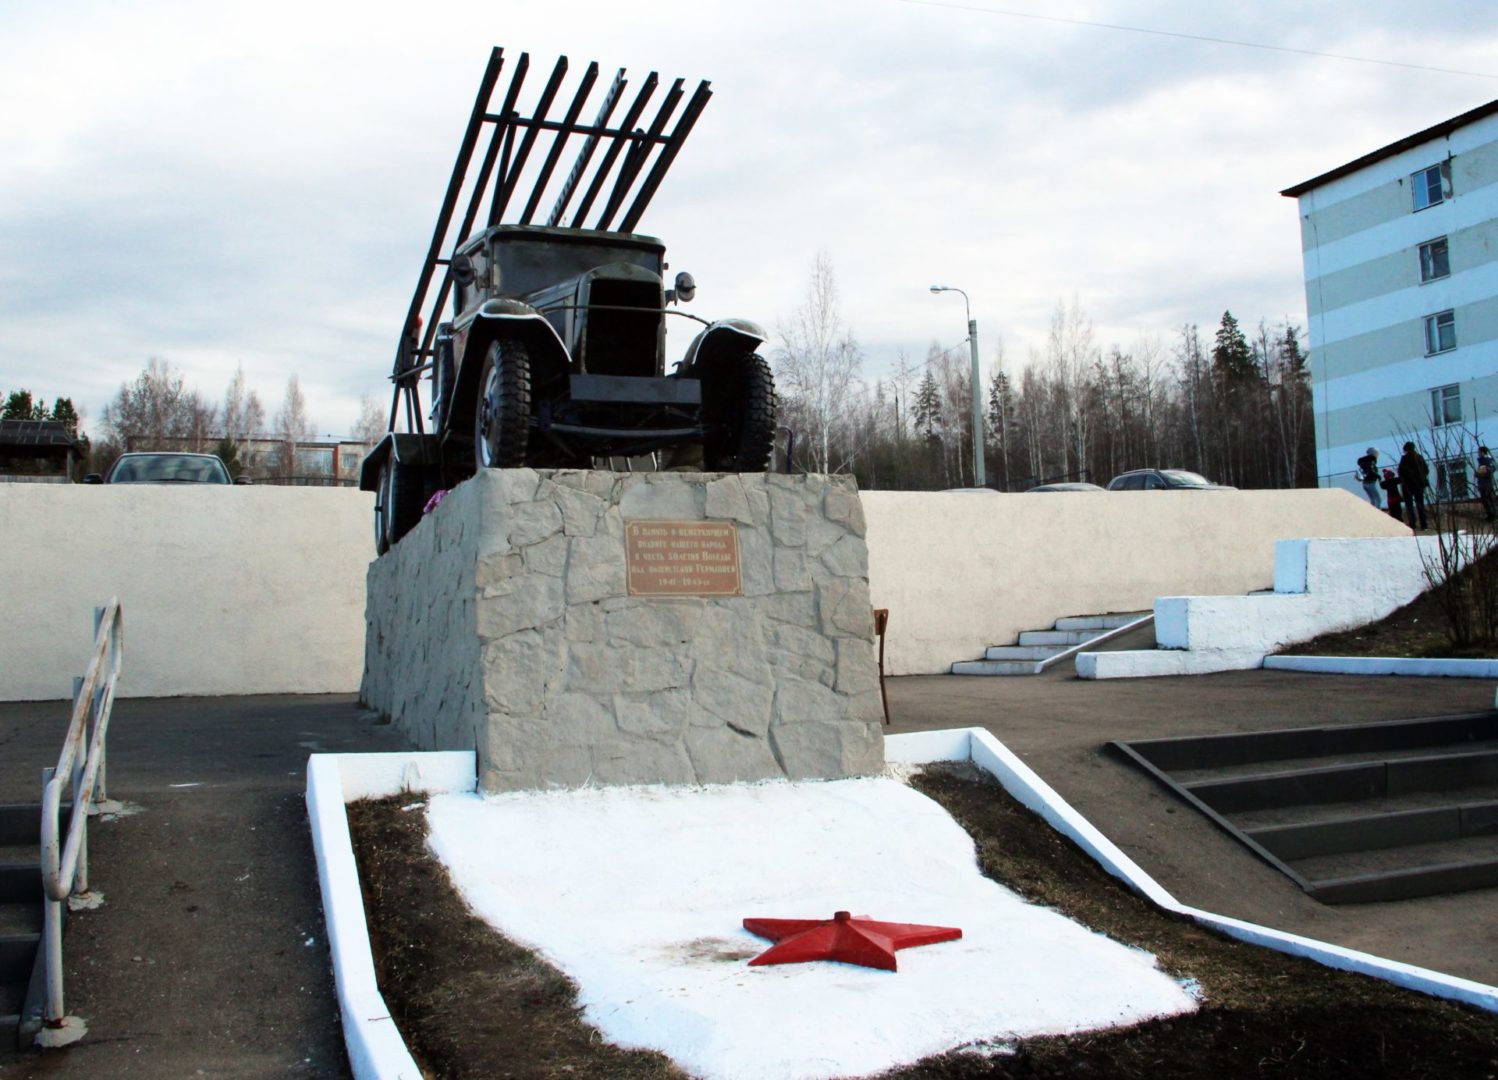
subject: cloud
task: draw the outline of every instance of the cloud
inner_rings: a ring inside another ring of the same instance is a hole
[[[383,396],[397,334],[488,48],[496,41],[547,70],[556,54],[670,76],[712,79],[715,96],[643,223],[703,285],[693,312],[777,322],[800,302],[815,251],[829,251],[841,281],[844,317],[865,343],[870,376],[886,371],[901,347],[918,358],[932,338],[950,345],[965,332],[956,298],[926,292],[938,280],[968,289],[986,353],[1002,338],[1012,365],[1041,341],[1057,299],[1075,296],[1095,321],[1100,345],[1215,319],[1228,307],[1246,324],[1304,312],[1295,206],[1277,190],[1492,98],[1492,81],[878,0],[745,5],[715,0],[647,12],[617,4],[437,2],[388,14],[350,3],[142,0],[126,6],[64,0],[0,14],[0,100],[23,103],[0,114],[0,326],[0,384],[77,398],[96,416],[113,390],[155,354],[177,362],[206,395],[218,396],[239,362],[272,411],[289,374],[299,373],[314,415],[329,432],[352,426],[363,393]],[[1491,68],[1498,32],[1474,5],[1375,3],[1323,11],[1281,0],[1228,11],[1169,3],[1046,4],[1010,0],[1006,8],[1475,70]]]

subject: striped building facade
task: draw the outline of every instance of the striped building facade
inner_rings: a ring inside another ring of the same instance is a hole
[[[1406,439],[1452,446],[1460,430],[1470,448],[1477,440],[1498,439],[1498,100],[1392,144],[1281,193],[1299,199],[1320,485],[1361,490],[1354,477],[1355,462],[1370,446],[1378,449],[1381,466],[1393,466]],[[1468,463],[1454,457],[1449,463],[1436,462],[1432,481],[1466,494]]]

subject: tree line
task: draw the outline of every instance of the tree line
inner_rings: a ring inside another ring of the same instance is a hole
[[[1128,347],[1099,345],[1091,320],[1074,300],[1056,304],[1045,341],[1012,376],[1001,347],[993,352],[984,398],[983,452],[988,486],[1012,492],[1055,481],[1082,480],[1103,484],[1120,472],[1143,467],[1181,467],[1242,489],[1316,486],[1308,356],[1297,325],[1262,321],[1249,332],[1226,310],[1209,342],[1195,324],[1182,325],[1167,340],[1145,333]],[[775,370],[781,426],[794,433],[795,467],[809,472],[851,472],[863,489],[936,490],[973,485],[971,374],[967,341],[945,348],[934,342],[918,364],[901,352],[893,374],[869,382],[863,378],[864,351],[841,314],[831,258],[817,254],[802,304],[778,322],[768,351]],[[288,378],[281,407],[272,418],[239,366],[219,401],[186,386],[182,374],[168,361],[154,358],[105,405],[89,468],[101,472],[124,450],[178,449],[217,453],[234,472],[266,479],[294,479],[298,445],[313,441],[316,430],[297,376]],[[5,398],[4,418],[60,419],[76,433],[81,419],[69,398],[58,398],[51,410],[23,389]],[[386,414],[366,395],[352,438],[372,446],[386,431]],[[278,445],[271,453],[250,451],[270,441]]]
[[[155,357],[131,380],[123,383],[103,409],[97,437],[92,443],[78,431],[82,419],[69,398],[60,398],[50,411],[25,389],[8,395],[0,419],[62,419],[83,444],[89,471],[103,474],[123,452],[168,450],[217,454],[236,478],[244,474],[258,480],[287,481],[299,478],[298,448],[316,440],[317,425],[310,418],[307,400],[296,374],[288,378],[281,407],[270,419],[259,393],[249,385],[242,365],[236,369],[220,401],[187,386],[182,372],[168,361]],[[354,439],[372,446],[384,432],[387,422],[370,397],[365,399]]]
[[[1043,349],[1033,350],[1016,378],[1008,374],[1001,348],[984,391],[983,453],[988,487],[1016,491],[1057,480],[1101,483],[1134,468],[1183,468],[1240,488],[1308,487],[1316,484],[1309,362],[1297,325],[1263,321],[1250,333],[1226,310],[1210,343],[1194,323],[1179,328],[1167,345],[1148,333],[1128,348],[1099,345],[1091,322],[1076,300],[1056,305]],[[773,355],[783,424],[796,434],[796,464],[808,471],[852,472],[862,488],[934,490],[974,485],[970,358],[966,341],[949,348],[931,343],[923,363],[912,364],[902,352],[893,375],[869,383],[861,379],[862,350],[839,314],[831,260],[818,255],[804,304],[778,327]]]

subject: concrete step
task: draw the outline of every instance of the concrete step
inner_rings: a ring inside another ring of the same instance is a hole
[[[1115,629],[1150,614],[1149,610],[1138,612],[1116,613],[1067,617],[1058,619],[1055,624],[1055,630],[1085,630],[1102,631]]]
[[[38,861],[34,858],[29,861],[0,861],[0,902],[33,902],[39,900],[41,893],[41,869]]]
[[[30,979],[41,937],[40,933],[0,934],[0,984],[23,985]]]
[[[42,896],[40,892],[27,900],[0,903],[0,936],[21,933],[38,933],[42,928]]]
[[[1091,630],[1041,630],[1039,631],[1024,631],[1019,634],[1018,646],[1058,646],[1065,648],[1085,643],[1103,631]]]
[[[961,675],[981,675],[985,676],[1004,675],[1030,675],[1035,673],[1035,661],[1011,660],[979,660],[958,662],[952,665],[952,674]]]
[[[1049,658],[1064,650],[1065,646],[1012,645],[1008,646],[992,646],[985,651],[984,659],[991,661],[1025,661],[1038,662]]]

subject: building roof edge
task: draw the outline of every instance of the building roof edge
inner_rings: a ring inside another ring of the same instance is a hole
[[[1379,161],[1393,156],[1418,145],[1450,134],[1456,130],[1498,112],[1498,98],[1485,104],[1389,144],[1313,178],[1282,190],[1280,194],[1286,197],[1294,197],[1360,170]]]

